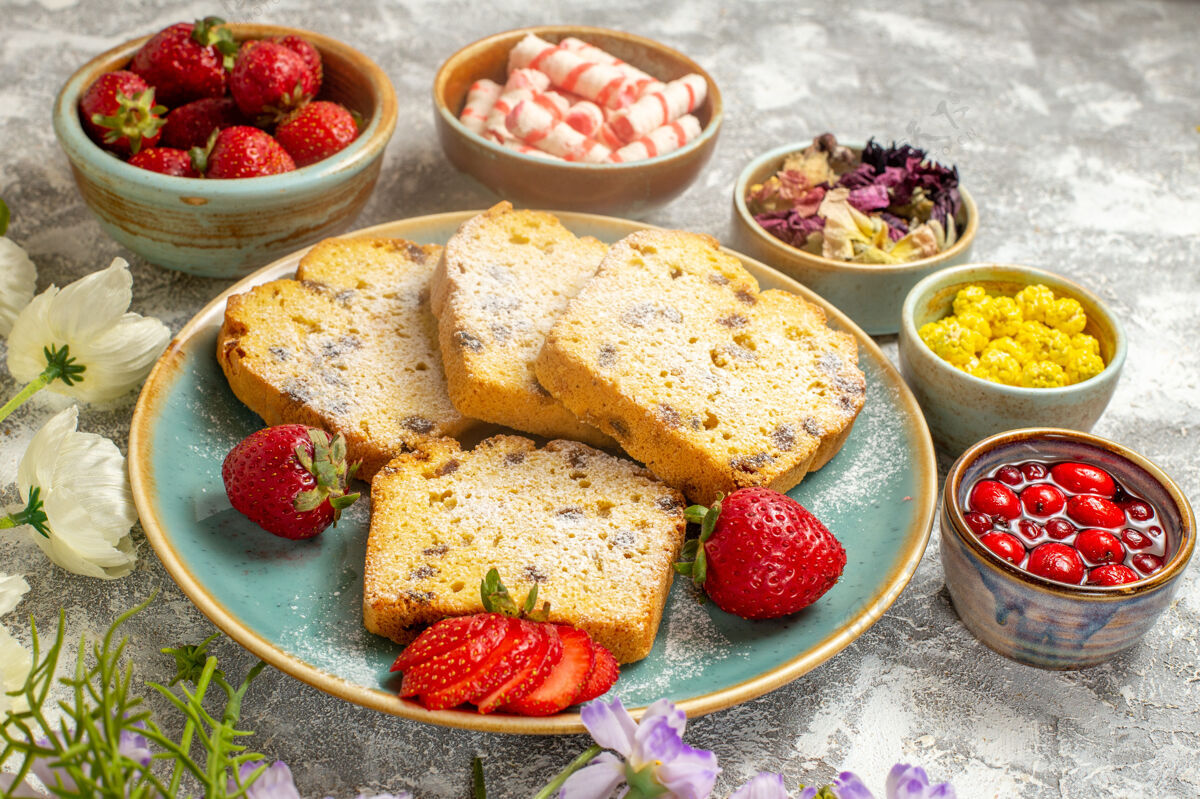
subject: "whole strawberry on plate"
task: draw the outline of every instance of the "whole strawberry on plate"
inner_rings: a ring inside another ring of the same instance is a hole
[[[815,602],[835,584],[847,563],[844,548],[822,523],[805,508],[784,494],[763,487],[741,488],[707,508],[698,504],[685,509],[687,520],[701,524],[700,538],[688,541],[676,570],[691,577],[722,610],[749,619],[767,619],[791,614]]]
[[[499,710],[518,714],[541,716],[555,714],[573,704],[589,701],[609,691],[620,673],[616,660],[606,648],[594,642],[585,631],[547,621],[549,605],[536,609],[537,585],[519,606],[501,582],[497,570],[490,569],[481,584],[481,599],[486,612],[442,620],[428,628],[396,658],[391,670],[404,672],[399,696],[414,697],[429,710],[443,710],[470,702],[483,714]]]
[[[227,70],[233,66],[233,58],[238,48],[222,19],[214,16],[192,23],[179,23],[169,26],[153,36],[134,55],[129,68],[156,88],[159,101],[171,107],[204,97],[219,97],[224,94],[227,80]]]
[[[271,135],[255,127],[238,125],[214,132],[206,148],[192,148],[192,160],[206,177],[231,179],[267,176],[293,171],[296,167],[293,159]]]
[[[136,154],[140,149],[154,147],[162,134],[163,116],[167,111],[166,107],[156,104],[155,91],[140,77],[127,69],[101,74],[85,91],[78,102],[82,124],[92,139],[106,149],[121,155]]]
[[[346,493],[347,486],[359,464],[346,465],[346,441],[341,434],[331,441],[324,431],[297,423],[266,428],[253,433],[234,447],[225,458],[222,468],[222,476],[228,498],[234,507],[264,529],[278,536],[295,540],[314,537],[336,522],[341,511],[358,499],[359,493]]]
[[[230,75],[230,92],[242,113],[262,124],[269,124],[278,120],[314,96],[318,87],[315,77],[306,61],[293,50],[274,40],[252,40],[242,45]]]
[[[344,107],[336,103],[325,101],[317,101],[304,104],[278,124],[275,130],[275,138],[292,157],[298,167],[303,167],[329,157],[342,150],[357,138],[359,131],[358,123],[353,114]]]

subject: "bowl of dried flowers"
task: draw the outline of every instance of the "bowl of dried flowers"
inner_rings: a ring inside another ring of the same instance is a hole
[[[945,267],[968,262],[978,225],[977,205],[959,183],[957,168],[940,164],[918,148],[905,144],[885,146],[870,139],[865,146],[841,143],[829,132],[806,143],[784,145],[757,157],[742,172],[733,191],[738,248],[798,280],[832,302],[871,335],[897,333],[903,301],[909,290],[924,277]]]

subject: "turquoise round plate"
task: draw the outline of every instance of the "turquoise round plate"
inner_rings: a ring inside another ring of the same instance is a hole
[[[389,667],[400,647],[363,629],[361,600],[369,503],[357,502],[337,526],[309,542],[292,542],[266,534],[229,506],[219,472],[225,453],[263,423],[231,394],[215,357],[215,343],[227,297],[252,285],[293,274],[302,251],[263,268],[220,295],[185,326],[156,365],[139,398],[132,422],[129,462],[134,495],[148,540],[180,588],[217,626],[261,659],[319,689],[359,704],[424,722],[496,732],[547,734],[583,732],[577,711],[539,719],[458,710],[429,712],[389,690]],[[738,704],[787,683],[832,657],[876,621],[903,590],[926,548],[936,506],[936,467],[930,436],[918,406],[899,375],[873,341],[836,309],[797,283],[759,263],[739,256],[764,287],[790,290],[824,306],[833,325],[855,334],[868,387],[865,406],[841,452],[826,467],[808,477],[790,494],[821,518],[846,547],[848,562],[840,582],[812,607],[783,620],[749,622],[699,602],[686,579],[677,578],[651,655],[624,668],[612,693],[634,712],[665,696],[694,716]],[[421,243],[444,243],[474,211],[412,218],[361,230],[358,234],[405,238]],[[614,241],[646,225],[609,217],[561,212],[560,219],[577,234]]]

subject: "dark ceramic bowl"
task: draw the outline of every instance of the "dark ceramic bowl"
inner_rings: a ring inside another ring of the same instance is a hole
[[[1085,433],[1055,428],[1030,428],[993,435],[970,448],[953,464],[945,483],[941,520],[941,554],[947,588],[960,619],[978,639],[998,653],[1030,665],[1053,669],[1073,669],[1099,664],[1136,644],[1173,599],[1179,578],[1191,558],[1196,537],[1194,513],[1180,488],[1152,462],[1122,445]],[[986,548],[965,522],[964,509],[971,486],[1001,464],[1035,460],[1076,460],[1101,466],[1132,493],[1150,502],[1157,510],[1167,538],[1167,551],[1162,570],[1138,581],[1117,586],[1069,585],[1023,571]]]
[[[310,40],[321,53],[325,75],[320,97],[339,102],[363,115],[363,128],[358,138],[342,151],[317,163],[280,175],[232,180],[184,178],[159,174],[130,165],[94,144],[82,128],[77,108],[80,96],[100,74],[124,67],[149,36],[126,42],[87,62],[69,78],[54,103],[53,122],[58,141],[69,160],[82,197],[109,236],[152,263],[201,276],[225,278],[241,277],[282,255],[346,229],[369,198],[379,173],[384,149],[395,127],[398,112],[394,89],[386,74],[362,53],[329,37],[303,30],[269,25],[234,23],[228,26],[237,41],[295,34]]]
[[[720,92],[709,74],[690,58],[653,40],[620,31],[573,25],[553,25],[518,29],[493,35],[468,45],[447,59],[435,76],[433,94],[435,121],[442,147],[453,165],[482,183],[502,198],[527,206],[633,216],[665,204],[685,190],[694,181],[712,154],[724,113]],[[677,151],[647,160],[610,164],[553,161],[519,153],[475,134],[457,120],[471,83],[487,77],[503,84],[509,50],[530,32],[554,43],[572,35],[594,45],[666,82],[696,72],[708,82],[707,100],[694,112],[702,125],[701,135]]]

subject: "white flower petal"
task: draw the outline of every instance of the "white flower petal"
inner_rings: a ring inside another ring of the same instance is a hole
[[[18,382],[27,383],[39,376],[47,365],[43,347],[55,342],[49,334],[48,318],[51,305],[59,291],[54,285],[35,297],[20,313],[9,331],[7,360],[8,370]]]
[[[91,402],[115,399],[138,387],[170,340],[170,331],[158,320],[127,312],[131,296],[131,278],[126,262],[116,258],[110,267],[81,279],[60,290],[53,286],[33,299],[17,317],[9,334],[8,365],[13,376],[24,383],[34,380],[46,367],[45,348],[68,346],[70,356],[86,369],[72,387],[59,380],[49,383],[48,390]]]
[[[59,293],[51,307],[48,321],[55,335],[70,342],[81,341],[106,329],[116,323],[127,310],[132,300],[132,276],[124,259],[114,258],[109,267],[85,276],[64,287]]]
[[[32,485],[39,485],[50,532],[48,538],[29,528],[30,537],[54,563],[72,572],[101,579],[111,579],[127,575],[137,561],[129,531],[137,517],[128,480],[125,459],[112,441],[94,434],[76,432],[77,409],[73,406],[52,417],[35,435],[18,467],[19,490],[27,501]]]
[[[30,486],[40,486],[45,492],[52,486],[59,454],[67,437],[77,430],[78,412],[77,406],[72,405],[49,419],[34,435],[26,448],[18,467],[17,481],[22,500],[28,502]]]
[[[29,651],[14,638],[5,627],[0,626],[0,719],[4,718],[8,712],[22,712],[28,708],[24,698],[8,696],[8,692],[20,689],[24,684],[32,665],[32,657]]]
[[[30,588],[23,576],[18,575],[12,576],[0,571],[0,617],[13,610]]]
[[[70,354],[86,367],[81,380],[72,387],[57,381],[48,388],[90,402],[106,401],[118,398],[139,387],[171,339],[170,330],[158,319],[127,313],[114,324],[93,338],[70,345]]]
[[[23,248],[6,237],[0,236],[0,335],[8,336],[14,321],[22,309],[27,306],[35,294],[37,274],[35,266]]]

